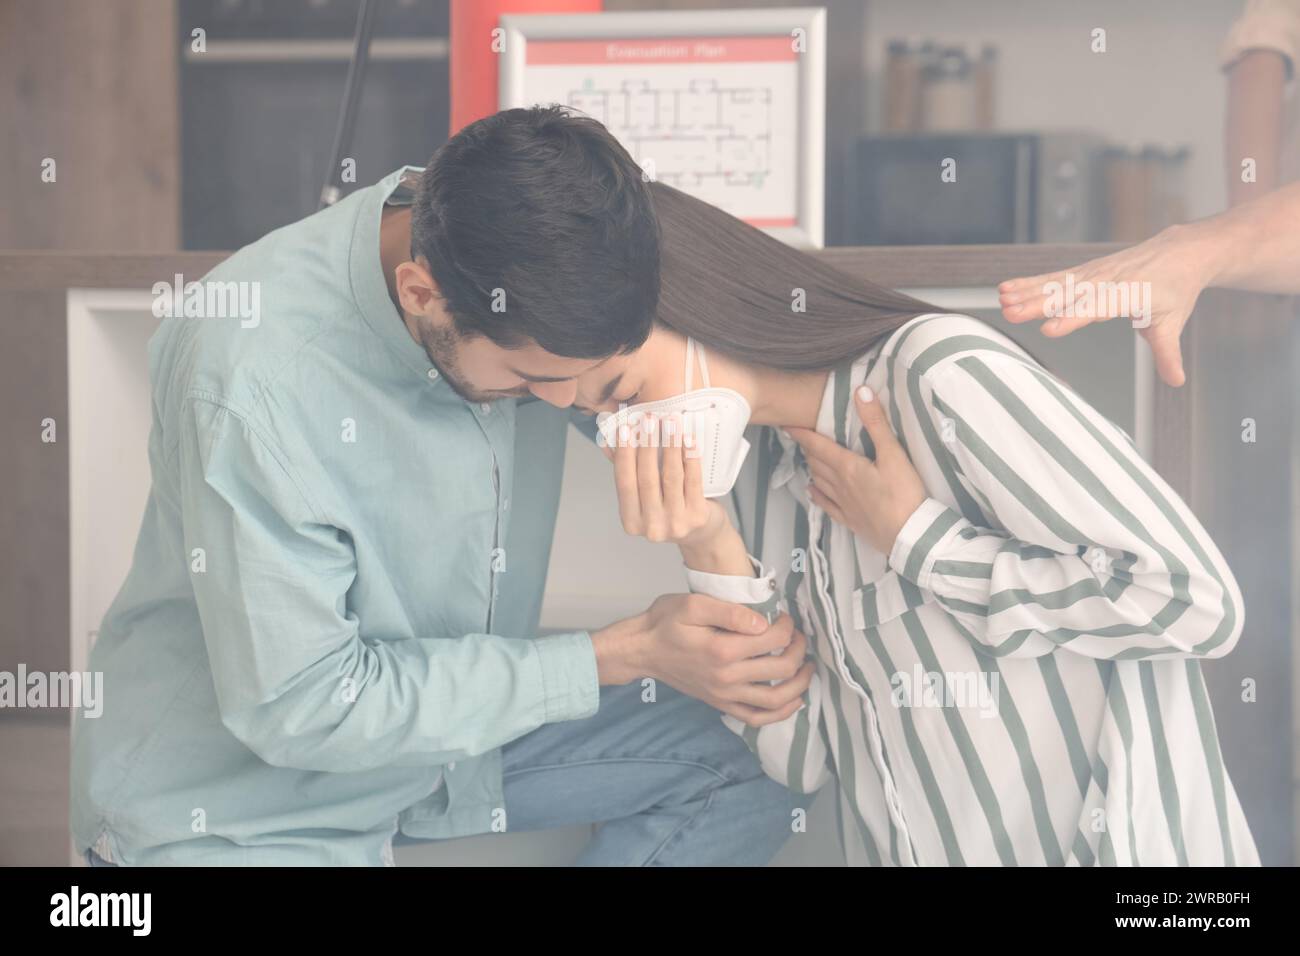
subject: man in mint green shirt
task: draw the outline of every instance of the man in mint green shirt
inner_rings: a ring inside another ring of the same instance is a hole
[[[774,624],[752,610],[696,596],[663,596],[645,613],[594,632],[536,636],[575,376],[645,341],[658,297],[658,232],[641,171],[600,125],[555,109],[512,110],[468,126],[435,155],[428,170],[402,169],[330,208],[246,246],[192,288],[157,291],[160,312],[181,300],[225,301],[224,311],[168,316],[150,344],[152,486],[130,573],[102,625],[90,666],[105,675],[103,716],[75,720],[71,816],[75,845],[90,861],[123,864],[390,864],[393,837],[425,839],[603,821],[583,860],[595,864],[764,863],[789,835],[791,801],[717,718],[718,708],[761,725],[793,711],[804,688],[729,683],[726,663],[803,645],[785,618]],[[642,703],[640,677],[675,686]]]

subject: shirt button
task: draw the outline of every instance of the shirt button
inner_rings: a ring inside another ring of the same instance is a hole
[[[457,764],[453,761],[446,766],[449,771],[454,771]]]
[[[485,402],[480,404],[480,409],[483,414],[488,414],[491,410],[491,405]]]
[[[439,378],[439,374],[436,368],[430,368],[427,373],[427,377],[428,377],[430,381],[435,381]]]
[[[502,510],[508,510],[510,505],[510,501],[509,497],[505,497],[503,501],[502,506]]]

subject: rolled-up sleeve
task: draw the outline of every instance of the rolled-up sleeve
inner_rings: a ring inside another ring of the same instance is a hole
[[[597,711],[599,692],[594,649],[585,631],[534,639],[481,634],[441,634],[399,639],[364,633],[346,599],[358,571],[349,536],[326,520],[286,458],[249,418],[219,402],[190,398],[177,447],[185,554],[202,628],[223,724],[242,742],[269,764],[321,771],[354,771],[394,765],[438,765],[487,752],[548,722],[588,717]]]
[[[723,724],[743,739],[758,759],[765,773],[771,778],[796,793],[813,793],[825,784],[832,775],[830,758],[821,734],[821,725],[824,703],[820,678],[816,673],[803,695],[804,707],[782,721],[755,728],[729,715],[722,715]],[[722,600],[745,604],[773,621],[780,615],[781,603],[774,573],[751,556],[750,560],[755,572],[751,577],[710,573],[687,569],[688,586],[693,593],[700,593]]]
[[[1287,60],[1289,78],[1295,78],[1296,65],[1300,60],[1300,0],[1248,0],[1241,14],[1232,26],[1222,45],[1220,52],[1220,66],[1227,70],[1246,53],[1253,50],[1265,50],[1277,52]]]
[[[774,574],[752,557],[749,558],[755,574],[749,577],[700,571],[687,567],[685,571],[689,589],[694,593],[699,593],[733,603],[743,604],[764,615],[771,624],[780,614],[780,598]]]

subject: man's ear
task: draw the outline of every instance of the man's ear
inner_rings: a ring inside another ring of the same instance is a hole
[[[395,283],[399,302],[404,312],[437,320],[443,315],[440,306],[442,299],[438,286],[427,267],[422,262],[406,261],[397,266],[395,273]]]

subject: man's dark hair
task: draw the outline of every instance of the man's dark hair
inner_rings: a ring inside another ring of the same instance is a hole
[[[506,110],[467,125],[435,153],[423,175],[412,217],[412,255],[425,257],[459,333],[484,335],[503,347],[520,347],[532,341],[551,354],[577,358],[603,358],[639,347],[648,336],[657,305],[659,286],[659,234],[651,193],[638,165],[601,123],[557,106]]]

